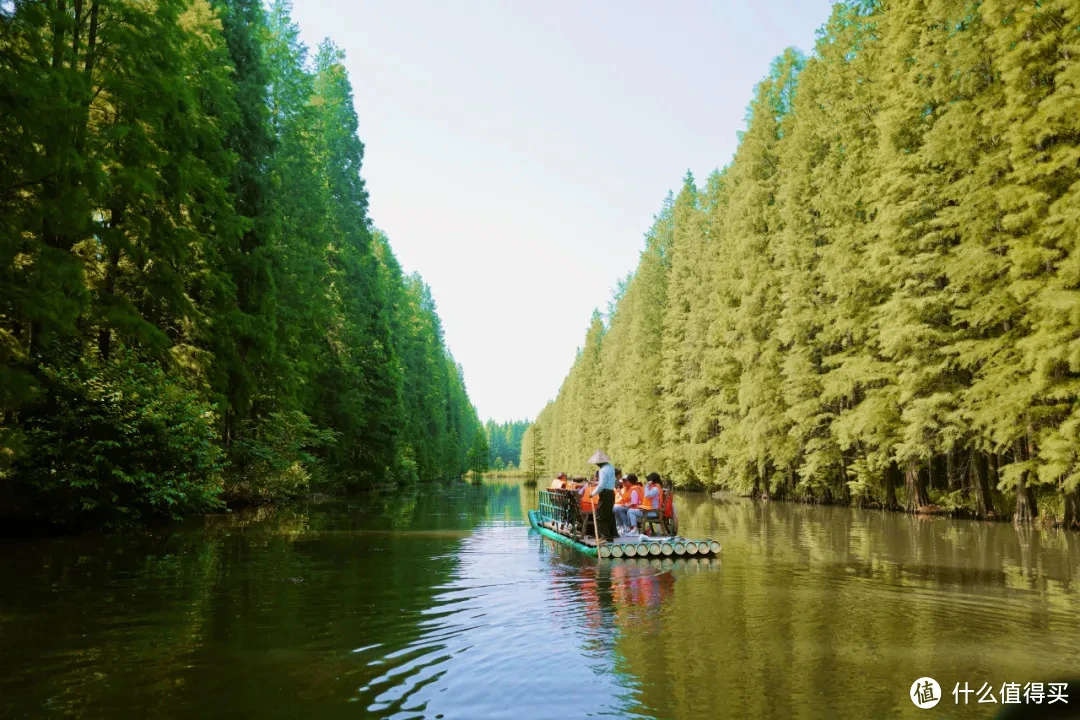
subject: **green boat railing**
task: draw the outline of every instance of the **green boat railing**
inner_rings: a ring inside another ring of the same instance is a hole
[[[553,529],[559,532],[568,534],[575,538],[579,536],[578,527],[579,512],[577,508],[578,498],[575,492],[571,490],[550,489],[539,491],[539,502],[538,519],[543,523],[551,523]]]

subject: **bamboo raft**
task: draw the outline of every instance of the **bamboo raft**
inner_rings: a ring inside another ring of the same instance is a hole
[[[720,543],[712,539],[700,540],[688,539],[678,535],[660,536],[636,535],[621,536],[610,542],[597,542],[595,535],[595,521],[593,517],[593,527],[589,528],[589,519],[579,510],[575,495],[542,490],[540,494],[540,510],[530,510],[528,514],[530,525],[542,535],[554,541],[571,547],[591,557],[618,559],[625,558],[664,558],[697,557],[706,558],[719,555],[722,549]],[[588,529],[593,529],[593,535],[588,534]]]

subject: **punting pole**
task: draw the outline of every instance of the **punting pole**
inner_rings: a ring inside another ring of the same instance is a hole
[[[592,515],[594,527],[594,536],[597,547],[598,549],[602,541],[598,532],[597,519],[597,503],[594,499],[593,506]],[[586,483],[586,487],[583,492],[583,496],[589,492],[589,487]]]

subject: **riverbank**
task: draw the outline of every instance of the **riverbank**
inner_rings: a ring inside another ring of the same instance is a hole
[[[15,540],[29,540],[37,538],[71,538],[87,535],[111,535],[125,533],[143,534],[165,531],[193,518],[202,518],[208,521],[225,516],[255,512],[272,512],[277,509],[326,503],[367,495],[387,495],[417,490],[426,486],[449,485],[461,479],[464,475],[459,478],[444,478],[423,482],[395,481],[330,489],[291,491],[287,493],[265,494],[238,491],[235,487],[226,489],[219,495],[220,503],[211,509],[182,515],[161,513],[124,524],[107,525],[98,523],[77,524],[54,522],[33,513],[0,512],[0,539]]]
[[[911,515],[998,522],[1012,522],[1044,529],[1060,528],[1080,532],[1080,522],[1065,523],[1065,499],[1058,492],[1033,492],[1038,515],[1030,520],[1018,520],[1014,512],[1015,495],[994,491],[991,500],[991,510],[980,514],[971,499],[960,492],[929,489],[928,494],[929,503],[921,505],[909,506],[906,489],[897,489],[895,505],[889,505],[872,498],[850,499],[836,498],[829,493],[824,496],[816,496],[811,493],[795,494],[738,493],[724,489],[711,489],[704,487],[683,486],[678,492],[703,493],[715,501],[750,500],[762,503],[784,503],[838,507]]]
[[[528,470],[490,470],[482,473],[482,477],[491,478],[507,478],[526,479],[530,478],[530,474]],[[469,473],[470,476],[474,476],[474,473]]]

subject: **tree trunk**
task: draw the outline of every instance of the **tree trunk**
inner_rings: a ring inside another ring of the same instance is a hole
[[[904,475],[907,492],[907,501],[906,508],[908,512],[916,512],[929,504],[926,486],[926,474],[920,471],[918,460],[910,457],[906,462]]]
[[[57,20],[53,27],[53,37],[52,70],[61,70],[64,52],[64,32],[63,25],[66,24],[66,17],[67,12],[65,0],[58,0],[55,13]]]
[[[61,183],[67,178],[59,158],[62,154],[61,146],[67,139],[62,131],[65,126],[63,120],[59,119],[55,135],[49,138],[45,146],[46,164],[51,174],[43,184],[43,195],[49,204],[42,218],[42,241],[46,246],[67,250],[59,236],[56,220],[51,213],[57,212],[61,195]],[[58,0],[54,13],[51,66],[54,73],[61,71],[64,54],[64,26],[66,22],[66,4],[64,0]]]
[[[1015,523],[1031,523],[1037,516],[1037,509],[1034,497],[1027,483],[1029,472],[1025,469],[1020,475],[1017,481],[1015,510],[1013,519]],[[1029,455],[1026,440],[1022,439],[1016,442],[1014,452],[1017,462],[1025,462],[1029,459]]]
[[[80,34],[82,19],[82,14],[83,0],[74,0],[74,21],[72,33],[72,54],[71,65],[73,69],[76,65],[78,59],[80,40]]]
[[[87,47],[84,60],[85,92],[83,100],[83,111],[80,115],[75,137],[75,145],[77,153],[81,156],[83,152],[89,120],[89,109],[93,99],[94,89],[94,80],[93,76],[98,22],[98,2],[96,0],[91,4]],[[75,32],[76,52],[72,62],[77,62],[78,21]],[[77,17],[81,10],[82,2],[79,0],[77,7]]]
[[[961,488],[960,478],[956,460],[956,450],[954,448],[949,450],[946,456],[946,470],[948,489],[951,492],[959,491]]]
[[[934,455],[928,464],[927,471],[929,477],[928,488],[932,488],[940,491],[945,491],[948,489],[947,468],[946,455]]]
[[[848,464],[844,452],[841,452],[840,458],[841,470],[839,500],[840,503],[846,506],[851,506],[851,499],[850,488],[848,484]]]
[[[969,450],[966,464],[958,469],[961,484],[961,488],[966,497],[972,493],[972,489],[974,477],[973,473],[975,472],[974,463],[975,451]],[[962,456],[958,450],[957,460],[959,465],[959,461]]]
[[[783,500],[787,499],[789,492],[789,487],[791,484],[791,477],[794,471],[789,469],[787,472],[782,475],[782,480],[777,485],[774,492],[774,499]]]
[[[975,475],[973,486],[976,515],[981,518],[989,515],[992,510],[991,493],[989,482],[989,464],[987,454],[973,450],[971,462]]]
[[[1071,529],[1074,527],[1080,527],[1080,488],[1077,488],[1070,492],[1064,493],[1064,502],[1063,525],[1065,529]]]
[[[119,261],[121,252],[114,237],[120,233],[120,228],[124,221],[125,205],[121,202],[115,202],[111,208],[109,225],[113,238],[110,242],[107,251],[103,295],[111,300],[115,293],[117,279],[119,272]],[[99,330],[98,337],[98,345],[99,353],[103,361],[109,361],[111,349],[111,328],[107,325],[103,324]]]
[[[896,497],[896,487],[900,480],[901,473],[896,461],[891,461],[885,472],[884,481],[886,497],[885,500],[885,509],[890,510],[898,510],[899,506]]]

